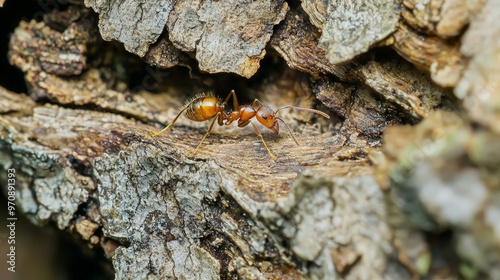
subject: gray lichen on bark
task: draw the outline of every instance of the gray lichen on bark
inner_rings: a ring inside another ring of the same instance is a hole
[[[395,249],[391,243],[391,230],[388,224],[384,221],[387,214],[383,201],[385,196],[373,182],[371,176],[363,176],[363,169],[359,169],[359,176],[330,178],[317,174],[307,172],[295,182],[287,199],[279,200],[274,210],[280,214],[276,217],[264,212],[263,216],[272,221],[280,228],[281,234],[290,243],[291,250],[299,257],[307,261],[314,262],[309,271],[314,279],[328,278],[350,269],[350,276],[361,279],[384,279],[388,277],[409,277],[403,270],[393,274],[387,274],[391,266],[401,265],[378,257],[388,254],[393,254]],[[353,256],[348,259],[347,254]],[[344,257],[339,258],[342,253]]]
[[[194,53],[201,70],[211,73],[227,72],[237,74],[249,78],[255,74],[259,67],[259,63],[266,53],[264,49],[272,34],[274,25],[283,20],[289,8],[287,3],[282,0],[236,1],[179,1],[174,3],[165,0],[148,3],[133,1],[125,1],[105,2],[86,0],[86,5],[93,8],[100,15],[99,26],[102,37],[107,40],[115,39],[123,43],[127,50],[142,57],[165,29],[168,33],[169,39],[174,46],[185,52]]]
[[[19,183],[17,190],[20,207],[32,222],[41,225],[53,220],[61,230],[68,227],[78,208],[81,204],[87,201],[89,194],[94,188],[93,180],[76,172],[66,158],[70,153],[48,148],[44,145],[27,139],[32,132],[28,130],[26,135],[23,126],[26,120],[19,118],[6,119],[2,118],[2,122],[7,124],[8,129],[2,131],[1,155],[8,161],[2,161],[2,168],[9,168],[9,166],[16,166],[21,167],[16,173]],[[37,121],[33,124],[46,123],[54,123],[53,119],[57,117],[53,112],[39,108],[33,108],[33,114]],[[49,133],[54,132],[54,127],[49,126],[42,129],[33,127],[35,133]],[[3,100],[13,100],[18,99],[8,92],[2,89],[1,94]],[[29,104],[31,103],[25,97],[18,101]],[[9,103],[5,108],[14,108]],[[23,110],[18,112],[29,113]]]
[[[499,239],[498,221],[500,204],[498,199],[499,145],[499,134],[473,131],[461,117],[453,113],[438,111],[430,114],[427,118],[412,129],[408,127],[394,127],[387,130],[384,136],[385,147],[382,151],[385,160],[379,162],[374,152],[373,156],[379,176],[380,186],[386,186],[389,182],[393,185],[387,197],[391,211],[403,211],[405,218],[399,223],[430,231],[438,231],[444,228],[453,229],[455,236],[457,253],[479,270],[483,271],[488,279],[497,279],[500,275],[498,245],[495,240]],[[486,154],[492,157],[488,160],[484,160]],[[477,275],[478,271],[472,272],[472,276]],[[480,249],[484,254],[476,254]]]
[[[271,36],[274,25],[278,24],[285,16],[289,8],[285,1],[265,0],[258,1],[203,1],[198,12],[199,20],[204,23],[203,34],[197,44],[196,58],[199,62],[200,69],[209,73],[224,72],[237,73],[249,79],[259,69],[259,63],[266,53],[264,49]]]
[[[106,40],[117,40],[124,44],[125,49],[140,56],[144,56],[148,50],[150,45],[155,42],[163,31],[172,7],[172,1],[168,0],[143,1],[125,0],[111,1],[85,0],[85,5],[91,8],[100,15],[99,20],[99,27],[102,38]]]
[[[96,160],[94,174],[99,190],[100,209],[103,216],[105,234],[110,237],[131,244],[126,248],[121,248],[116,251],[112,261],[118,272],[117,278],[135,278],[142,279],[153,276],[160,278],[219,279],[220,263],[200,246],[200,239],[207,235],[208,224],[217,222],[213,219],[215,209],[209,209],[203,202],[214,202],[219,191],[220,178],[212,175],[218,171],[212,167],[194,162],[180,165],[177,160],[161,155],[161,150],[145,145],[139,145],[121,153],[117,156],[105,156]],[[141,268],[150,263],[154,265],[147,270]],[[157,170],[164,170],[160,174]]]
[[[437,35],[443,38],[447,38],[459,35],[462,30],[481,9],[487,1],[485,0],[472,1],[460,0],[434,0],[428,1],[404,0],[402,4],[406,7],[403,10],[402,15],[405,20],[414,27],[429,34]]]
[[[395,0],[371,1],[362,1],[358,0],[354,1],[330,0],[327,7],[325,21],[323,24],[322,33],[319,44],[326,51],[326,55],[329,61],[334,64],[344,62],[352,59],[356,56],[367,51],[373,45],[388,36],[395,31],[399,19],[400,11],[400,3]]]
[[[463,44],[460,50],[471,60],[463,74],[462,78],[455,89],[455,95],[463,101],[470,118],[488,127],[493,131],[500,134],[500,114],[498,108],[500,101],[500,81],[496,78],[500,68],[499,60],[500,46],[499,42],[495,40],[500,34],[500,25],[496,19],[500,16],[500,10],[496,5],[498,1],[488,1],[481,13],[471,23],[470,27],[464,35],[463,40]]]
[[[51,13],[43,22],[21,23],[11,39],[9,61],[24,72],[30,96],[12,93],[0,87],[0,168],[17,168],[19,185],[16,193],[23,211],[35,224],[55,223],[59,229],[79,234],[89,246],[101,246],[113,264],[117,278],[262,279],[344,278],[351,279],[401,279],[429,275],[434,254],[421,229],[435,233],[449,228],[458,239],[451,247],[476,275],[498,279],[498,212],[498,109],[497,57],[498,9],[492,0],[476,18],[481,3],[462,1],[362,1],[306,1],[290,9],[285,1],[153,1],[88,1],[99,15],[101,32],[109,39],[118,39],[149,63],[165,69],[180,64],[190,67],[189,77],[160,78],[159,94],[148,93],[145,87],[131,93],[122,77],[133,74],[121,54],[94,38],[93,14],[81,6]],[[226,127],[212,131],[195,156],[189,153],[203,137],[207,123],[194,123],[181,115],[174,130],[155,138],[145,136],[159,128],[152,125],[173,121],[188,93],[215,90],[223,96],[232,87],[239,87],[238,97],[257,99],[274,108],[291,104],[312,109],[317,97],[332,117],[331,121],[304,111],[279,111],[300,142],[299,147],[288,137],[273,137],[262,130],[266,143],[278,158],[274,162],[251,128]],[[275,48],[263,77],[248,81],[227,75],[210,75],[196,71],[187,57],[195,58],[205,73],[231,72],[247,78],[256,73],[267,47]],[[464,119],[443,110],[457,112],[463,104]],[[470,21],[462,43],[457,36]],[[447,95],[452,92],[464,103],[459,105]],[[470,11],[456,18],[453,11]],[[285,68],[278,55],[293,69]],[[448,91],[434,84],[442,86],[457,87]]]
[[[148,276],[163,277],[188,277],[192,279],[219,278],[219,264],[209,253],[206,242],[216,234],[231,240],[237,251],[230,250],[234,254],[228,269],[242,276],[248,269],[262,267],[261,257],[272,262],[274,258],[284,259],[292,253],[301,260],[315,263],[308,270],[315,278],[335,274],[336,261],[332,257],[338,250],[353,251],[356,256],[347,266],[357,265],[352,268],[351,275],[362,278],[374,274],[383,275],[389,265],[398,265],[394,263],[386,263],[383,256],[395,250],[390,244],[391,234],[387,224],[383,222],[385,215],[382,191],[364,179],[332,179],[323,175],[307,175],[296,182],[291,195],[276,202],[258,202],[236,189],[239,176],[213,161],[179,160],[176,154],[145,144],[136,144],[117,155],[100,157],[95,163],[95,174],[104,224],[104,232],[110,237],[130,243],[129,248],[117,250],[113,260],[116,269],[130,273],[121,277],[135,276],[141,278]],[[239,214],[234,218],[235,209],[224,208],[225,195],[231,196],[249,215],[248,219]],[[279,245],[284,237],[291,245],[291,252]],[[142,268],[144,263],[154,262],[155,266],[146,273]],[[358,194],[356,200],[349,199],[354,192],[367,194],[362,200]],[[258,275],[262,278],[268,270],[258,269]],[[364,212],[373,214],[372,218],[366,219]],[[207,245],[215,246],[216,239]],[[136,255],[149,257],[135,259]],[[375,255],[363,256],[367,252]],[[366,236],[362,231],[371,232]],[[359,172],[364,173],[361,166]],[[381,260],[373,263],[373,259]]]
[[[275,31],[271,39],[270,44],[283,58],[286,61],[290,68],[309,73],[314,77],[318,77],[322,74],[326,74],[331,73],[345,81],[352,81],[354,76],[351,70],[348,66],[330,63],[326,58],[325,52],[318,44],[320,36],[320,32],[315,27],[311,25],[306,14],[300,10],[298,11],[290,11],[287,15],[285,19]]]

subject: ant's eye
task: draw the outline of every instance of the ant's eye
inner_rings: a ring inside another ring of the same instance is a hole
[[[261,117],[264,119],[267,119],[269,117],[264,113],[262,115],[261,113]]]

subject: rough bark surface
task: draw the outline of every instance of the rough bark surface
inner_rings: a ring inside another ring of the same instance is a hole
[[[366,175],[371,174],[360,149],[340,146],[341,142],[328,135],[301,137],[302,147],[296,147],[287,139],[269,142],[279,159],[275,162],[270,159],[258,140],[250,136],[229,137],[221,136],[211,138],[196,157],[186,157],[198,140],[185,130],[159,138],[144,137],[150,129],[144,125],[113,114],[63,108],[52,105],[38,106],[28,102],[30,106],[2,116],[2,155],[10,160],[4,167],[15,166],[19,171],[19,198],[25,213],[35,222],[42,224],[54,220],[61,229],[68,228],[71,221],[84,239],[90,239],[97,224],[103,228],[103,240],[110,238],[128,245],[114,251],[113,262],[117,278],[182,277],[201,279],[235,275],[243,278],[302,277],[308,274],[319,277],[336,274],[334,268],[338,263],[351,268],[350,276],[364,278],[374,273],[382,278],[389,266],[402,267],[396,262],[387,261],[385,256],[398,253],[391,243],[391,231],[385,219],[385,208],[382,192]],[[95,200],[99,201],[99,215],[74,219],[76,209]],[[343,252],[352,254],[351,261],[337,260],[334,256]],[[20,96],[1,91],[5,100],[18,100]],[[291,248],[282,247],[283,242],[290,242]],[[320,236],[309,235],[312,229]],[[315,208],[323,210],[312,215]],[[148,263],[155,264],[144,270]],[[238,153],[226,154],[237,149]]]
[[[328,62],[326,58],[325,51],[318,46],[320,34],[309,22],[305,14],[299,10],[298,12],[292,11],[288,13],[285,20],[276,31],[273,36],[270,43],[273,48],[286,60],[290,68],[309,73],[314,77],[318,77],[322,74],[331,73],[343,80],[352,80],[354,76],[349,67],[341,65],[336,65]]]
[[[378,166],[381,176],[378,181],[384,186],[393,185],[389,197],[396,211],[403,211],[406,218],[401,223],[410,224],[414,227],[430,231],[434,231],[448,228],[454,231],[458,255],[472,264],[471,270],[466,273],[467,277],[479,277],[479,270],[484,273],[481,278],[495,279],[500,276],[499,255],[499,246],[500,232],[498,223],[500,205],[498,185],[500,140],[500,135],[486,132],[475,132],[458,116],[452,113],[435,112],[413,129],[405,127],[387,129],[384,138],[385,146],[383,150],[384,160],[380,161],[379,155],[373,155],[373,162]],[[480,250],[483,254],[475,254]]]
[[[405,0],[403,2],[405,8],[402,13],[403,18],[411,25],[415,28],[429,34],[433,34],[443,38],[453,37],[459,35],[462,30],[470,21],[472,17],[478,13],[488,0],[471,1],[461,0],[433,0],[429,1]]]
[[[328,5],[328,0],[304,0],[302,1],[301,2],[301,6],[307,15],[308,14],[310,20],[312,24],[316,27],[321,30],[325,21],[327,7]]]
[[[488,1],[480,14],[471,21],[470,26],[462,38],[461,52],[468,57],[468,63],[454,91],[455,95],[462,100],[463,110],[456,109],[451,112],[433,112],[421,123],[415,127],[388,128],[384,136],[383,156],[375,153],[371,155],[373,161],[380,170],[378,180],[382,186],[391,187],[391,197],[395,205],[405,205],[401,209],[406,209],[407,223],[426,230],[439,230],[446,228],[453,230],[457,254],[470,265],[461,264],[464,277],[496,279],[500,276],[498,239],[500,241],[499,218],[499,165],[499,147],[498,110],[491,109],[498,106],[500,89],[497,79],[492,78],[499,74],[499,43],[492,38],[498,38],[499,26],[496,19],[499,15],[498,1]],[[474,127],[472,123],[479,124],[480,128]],[[419,197],[416,201],[408,197]]]
[[[418,120],[425,118],[435,107],[442,106],[442,102],[446,95],[444,90],[432,83],[431,79],[424,74],[418,71],[410,64],[400,61],[384,61],[380,62],[374,61],[369,61],[366,65],[362,66],[359,72],[361,77],[365,84],[380,94],[383,99],[399,107],[398,110]]]
[[[14,93],[0,86],[0,169],[16,168],[16,197],[21,210],[33,223],[78,235],[90,248],[101,248],[112,264],[117,279],[403,279],[426,277],[430,279],[499,279],[500,208],[499,203],[499,92],[499,1],[371,1],[303,0],[300,6],[277,0],[241,1],[88,1],[84,3],[98,13],[99,19],[79,2],[65,1],[65,9],[48,12],[41,22],[20,22],[10,39],[8,61],[24,73],[28,94]],[[241,105],[257,99],[275,109],[286,105],[323,110],[333,117],[329,120],[309,112],[290,109],[279,111],[279,116],[288,124],[300,144],[296,146],[281,123],[281,136],[272,135],[266,128],[258,125],[268,146],[277,157],[274,161],[251,127],[216,126],[195,155],[191,153],[206,132],[210,122],[194,122],[181,115],[174,127],[158,137],[147,136],[175,119],[183,102],[199,94],[213,92],[223,98],[234,87]],[[135,56],[97,38],[98,30],[105,40],[118,40]],[[0,172],[1,183],[6,182],[5,172]],[[441,234],[449,231],[453,238]]]
[[[329,61],[334,64],[344,62],[352,59],[356,56],[367,51],[371,46],[380,41],[395,31],[398,21],[400,13],[400,5],[398,1],[394,0],[372,1],[354,1],[330,0],[327,5],[325,21],[323,22],[322,35],[319,42],[321,47],[326,50],[326,55]]]
[[[500,16],[500,10],[495,5],[499,3],[498,1],[489,1],[475,20],[471,23],[470,27],[464,35],[461,50],[470,60],[461,80],[455,89],[455,95],[463,101],[468,114],[471,119],[480,123],[497,133],[500,133],[500,115],[498,107],[500,103],[500,82],[496,79],[497,75],[500,71],[500,46],[499,42],[495,40],[500,34],[500,24],[494,19]]]
[[[90,34],[86,34],[77,29],[77,25],[74,25],[62,33],[54,30],[49,27],[43,22],[38,23],[34,21],[27,23],[23,21],[12,36],[9,58],[11,62],[23,71],[30,71],[26,68],[34,64],[39,65],[42,70],[49,74],[66,75],[76,75],[81,74],[86,67],[86,47],[85,43],[89,40]]]
[[[174,11],[177,20],[169,24],[170,38],[174,44],[191,45],[196,44],[196,56],[200,69],[209,73],[227,72],[240,74],[241,76],[249,78],[257,72],[260,62],[266,53],[264,49],[271,36],[274,25],[278,24],[285,16],[289,8],[286,2],[279,0],[262,0],[258,1],[203,1],[194,8],[197,13],[197,22],[182,23],[183,13],[192,12],[193,7],[185,8],[181,7]],[[190,38],[185,36],[186,24],[196,26],[199,37]],[[176,27],[178,21],[182,22],[180,27]],[[185,17],[190,21],[194,17]],[[186,38],[192,41],[185,42]]]
[[[217,73],[222,72],[235,73],[248,78],[254,75],[259,68],[259,63],[266,53],[264,49],[271,36],[274,25],[283,20],[288,9],[287,3],[281,0],[239,1],[178,1],[174,3],[166,0],[144,3],[140,1],[125,1],[109,2],[88,0],[84,3],[99,13],[99,26],[102,36],[106,40],[117,40],[124,43],[125,49],[142,57],[146,54],[151,44],[155,42],[163,31],[166,25],[169,39],[175,47],[185,52],[194,53],[200,69],[209,73]]]
[[[462,74],[464,68],[465,60],[462,54],[459,50],[460,46],[458,42],[454,41],[449,42],[439,37],[423,35],[402,24],[393,35],[394,41],[393,48],[403,57],[417,66],[429,71],[433,80],[442,87],[452,87],[456,86]]]
[[[148,50],[150,45],[154,43],[162,33],[172,7],[172,1],[168,0],[143,1],[125,0],[111,1],[85,0],[85,5],[91,8],[99,14],[99,28],[101,35],[104,40],[116,40],[123,43],[126,50],[140,56],[144,56]]]

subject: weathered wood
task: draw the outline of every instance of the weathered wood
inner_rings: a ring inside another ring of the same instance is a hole
[[[301,1],[301,6],[304,11],[309,17],[310,22],[316,27],[321,30],[325,21],[327,7],[328,5],[328,0],[305,0]]]
[[[142,278],[146,276],[212,278],[234,275],[244,278],[249,276],[302,278],[305,273],[319,277],[337,273],[332,269],[335,262],[345,262],[330,258],[330,251],[348,250],[359,256],[343,266],[351,266],[350,275],[364,278],[369,274],[384,275],[388,266],[400,265],[386,260],[387,247],[396,253],[390,242],[391,236],[385,217],[383,194],[367,175],[371,172],[362,156],[365,152],[357,148],[345,147],[329,133],[312,137],[298,136],[302,144],[299,148],[289,139],[266,140],[279,160],[272,161],[258,139],[252,135],[216,135],[209,137],[200,152],[194,158],[187,155],[202,135],[182,128],[158,138],[145,137],[152,129],[143,124],[109,113],[63,108],[52,105],[37,105],[20,116],[16,114],[3,114],[0,118],[2,125],[2,153],[9,158],[10,166],[18,169],[20,201],[26,214],[39,224],[55,219],[62,230],[73,223],[78,233],[90,241],[95,224],[101,226],[105,235],[93,237],[103,240],[109,238],[130,244],[127,248],[118,247],[114,254],[113,262],[118,278]],[[74,218],[76,209],[96,199],[99,203],[99,216]],[[366,220],[365,213],[375,213],[376,220]],[[143,270],[143,263],[155,263],[149,270]],[[364,235],[360,229],[370,229],[371,235]],[[311,215],[316,206],[324,210]],[[282,247],[283,242],[290,242],[291,247]],[[344,222],[334,224],[334,217]],[[373,263],[372,257],[381,260]],[[10,99],[12,94],[3,92]]]
[[[436,36],[427,36],[418,33],[402,23],[397,30],[392,36],[394,40],[392,47],[403,57],[417,66],[430,72],[433,80],[439,85],[443,87],[454,87],[458,82],[462,74],[464,68],[465,60],[459,50],[460,46],[458,41],[448,41]]]
[[[355,1],[329,0],[327,7],[325,20],[323,24],[322,33],[320,40],[320,46],[326,51],[326,55],[330,63],[339,63],[351,60],[356,56],[366,52],[369,48],[389,35],[396,30],[397,25],[400,14],[400,3],[395,0],[371,1]]]
[[[393,104],[398,107],[398,111],[403,112],[416,120],[420,120],[424,118],[433,110],[439,106],[443,106],[443,102],[446,95],[445,91],[441,88],[435,85],[429,77],[415,68],[410,64],[403,61],[393,60],[395,61],[371,61],[361,67],[359,71],[362,80],[385,100],[389,103]]]
[[[500,133],[500,114],[498,107],[500,104],[500,81],[496,78],[500,72],[500,43],[494,39],[500,35],[500,24],[494,19],[500,17],[500,10],[496,5],[499,1],[490,1],[485,6],[481,13],[471,23],[470,27],[464,35],[463,40],[463,44],[460,49],[470,60],[470,62],[464,72],[462,78],[455,89],[455,95],[464,102],[464,106],[470,119],[482,124],[496,133]]]
[[[463,110],[452,110],[452,112],[433,112],[421,123],[414,127],[390,128],[385,133],[383,155],[375,153],[371,155],[373,162],[378,169],[377,175],[378,181],[382,186],[391,187],[391,200],[404,209],[408,218],[405,222],[415,227],[432,230],[450,229],[454,232],[458,256],[470,264],[464,275],[470,278],[480,278],[495,279],[500,276],[498,239],[500,241],[499,217],[500,201],[496,198],[499,194],[500,155],[499,118],[498,106],[500,98],[500,86],[496,77],[500,74],[499,63],[500,43],[495,39],[499,37],[500,26],[497,20],[500,10],[498,1],[488,1],[479,15],[472,20],[469,28],[462,39],[461,52],[468,57],[468,63],[454,91],[455,95],[463,101]],[[416,201],[409,197],[419,197]]]
[[[132,1],[122,0],[109,2],[107,1],[85,0],[85,5],[91,8],[99,14],[99,28],[101,35],[104,40],[117,40],[123,43],[127,50],[140,56],[144,56],[148,50],[150,45],[154,43],[162,33],[173,4],[171,0],[162,0],[150,1],[146,4],[141,1]]]
[[[442,38],[447,38],[459,35],[463,29],[470,21],[482,8],[487,1],[485,0],[474,1],[458,0],[433,0],[429,1],[403,0],[404,7],[402,15],[406,22],[416,29],[432,35],[436,35]]]
[[[39,65],[41,69],[47,73],[61,75],[74,75],[81,74],[86,67],[86,47],[85,43],[90,39],[88,34],[83,33],[74,26],[63,33],[54,30],[49,27],[43,22],[38,23],[34,21],[28,23],[22,22],[13,35],[10,45],[11,46],[9,54],[10,63],[25,71],[30,71],[26,67],[34,64]]]
[[[266,53],[264,49],[271,36],[273,27],[283,19],[289,8],[286,2],[279,0],[246,1],[242,2],[236,1],[179,1],[174,3],[168,0],[157,1],[142,5],[138,2],[131,1],[105,2],[86,0],[86,5],[93,8],[100,16],[99,27],[104,40],[117,40],[124,43],[126,49],[142,57],[146,54],[150,45],[157,40],[166,25],[169,38],[173,45],[183,51],[194,53],[201,70],[211,73],[227,72],[235,73],[248,78],[254,75],[259,67],[259,63]],[[239,16],[232,17],[226,16],[235,13]]]
[[[22,22],[10,38],[9,61],[24,72],[29,95],[11,93],[0,86],[0,169],[17,168],[17,199],[24,214],[36,225],[54,224],[60,229],[81,237],[86,246],[102,248],[114,267],[117,279],[143,278],[230,279],[407,279],[411,277],[499,278],[498,259],[498,157],[498,72],[498,1],[369,1],[303,0],[300,7],[279,0],[237,1],[152,1],[146,5],[139,1],[86,1],[98,14],[99,19],[76,1],[65,2],[65,10],[48,12],[41,22]],[[274,162],[251,127],[216,126],[195,156],[190,153],[206,132],[209,122],[196,123],[181,116],[173,128],[156,138],[146,136],[173,120],[183,102],[198,93],[213,92],[223,97],[234,87],[242,105],[257,98],[274,109],[287,105],[321,109],[332,116],[331,121],[305,111],[283,110],[278,114],[290,125],[301,146],[294,145],[282,124],[280,137],[259,126],[269,147],[278,158]],[[441,256],[442,242],[433,242],[426,233],[438,234],[448,228],[458,240]],[[105,40],[119,40],[134,57],[97,37],[98,28]],[[261,70],[257,72],[267,47],[274,49]],[[234,73],[249,80],[226,74],[210,75],[206,73]],[[189,66],[189,71],[173,66]],[[2,183],[6,172],[0,172]]]
[[[326,74],[331,73],[338,77],[342,80],[347,81],[353,80],[355,76],[352,72],[351,67],[329,63],[326,57],[325,51],[318,46],[320,34],[309,22],[304,12],[299,10],[298,12],[292,11],[288,13],[286,18],[273,35],[270,44],[287,62],[290,68],[309,73],[314,77],[318,77],[322,74]]]
[[[388,197],[394,211],[403,211],[406,218],[399,221],[400,225],[408,225],[429,231],[438,231],[446,228],[454,231],[457,252],[461,258],[471,263],[473,270],[468,272],[468,276],[495,279],[500,276],[499,257],[498,253],[500,236],[499,224],[500,202],[495,198],[499,196],[500,138],[498,134],[474,131],[467,122],[454,113],[438,111],[432,113],[423,121],[415,127],[388,128],[384,136],[383,161],[377,154],[371,155],[373,162],[378,169],[378,181],[383,186],[392,185]],[[476,255],[477,249],[484,253],[480,256]]]

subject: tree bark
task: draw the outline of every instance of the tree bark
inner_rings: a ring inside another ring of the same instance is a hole
[[[116,279],[335,279],[403,279],[423,277],[476,277],[499,278],[498,257],[499,224],[498,181],[499,168],[498,113],[500,87],[494,78],[498,75],[498,8],[493,1],[471,4],[466,1],[356,1],[302,1],[300,6],[277,0],[239,1],[153,1],[146,5],[140,1],[87,1],[66,3],[69,7],[48,13],[41,22],[20,22],[10,40],[8,61],[23,71],[28,88],[27,95],[14,93],[0,86],[0,168],[15,168],[18,182],[16,195],[23,213],[36,225],[55,223],[58,229],[81,236],[89,246],[102,248],[112,263]],[[300,145],[295,145],[283,125],[280,136],[271,135],[265,127],[259,126],[268,147],[278,158],[274,161],[251,127],[216,126],[195,155],[191,153],[205,134],[210,122],[195,123],[182,115],[171,129],[157,137],[147,136],[175,119],[183,102],[198,94],[224,96],[235,88],[241,105],[257,99],[275,109],[288,105],[319,109],[331,115],[330,121],[309,111],[283,110],[279,115],[291,128]],[[457,236],[451,248],[457,258],[434,253],[445,248],[429,241],[429,232],[437,234],[446,228]],[[118,40],[126,48],[103,40]]]

